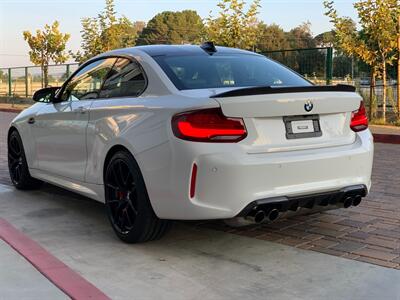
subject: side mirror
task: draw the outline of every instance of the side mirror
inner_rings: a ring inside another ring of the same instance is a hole
[[[34,93],[33,97],[33,101],[38,102],[46,103],[50,103],[54,101],[55,99],[56,92],[61,88],[59,87],[49,87],[38,90]]]

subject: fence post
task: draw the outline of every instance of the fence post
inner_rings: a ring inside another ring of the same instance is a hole
[[[70,66],[68,63],[66,66],[66,78],[67,80],[70,75]]]
[[[28,67],[25,67],[25,95],[27,99],[28,97]]]
[[[328,85],[332,83],[333,73],[333,49],[332,47],[328,47],[327,49],[326,66],[326,84]]]
[[[11,97],[12,95],[12,84],[11,86],[12,81],[11,72],[11,68],[9,68],[8,71],[8,96]]]

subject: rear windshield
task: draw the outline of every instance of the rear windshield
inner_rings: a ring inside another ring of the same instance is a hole
[[[278,87],[289,86],[308,86],[312,84],[296,73],[281,65],[262,56],[242,54],[244,55],[219,55],[167,56],[158,56],[154,58],[177,88],[181,90],[233,87],[268,86],[274,86]]]

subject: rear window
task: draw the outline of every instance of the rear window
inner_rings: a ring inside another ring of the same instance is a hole
[[[158,56],[154,58],[177,88],[181,90],[233,87],[268,86],[274,86],[278,87],[289,86],[308,86],[312,84],[296,73],[281,65],[273,61],[261,56],[242,54],[244,55],[215,55],[171,56]]]

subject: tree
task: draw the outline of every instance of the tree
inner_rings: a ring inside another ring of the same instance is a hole
[[[136,21],[133,23],[135,30],[136,30],[138,35],[142,33],[143,30],[146,26],[146,22],[142,21]]]
[[[81,22],[82,26],[82,39],[81,46],[82,50],[72,54],[76,61],[81,62],[81,63],[92,57],[104,52],[115,49],[129,47],[135,45],[135,41],[137,37],[138,28],[140,28],[124,16],[117,18],[115,10],[114,0],[106,0],[106,5],[103,11],[96,17],[83,18]]]
[[[259,36],[258,40],[255,46],[258,51],[263,52],[268,51],[288,49],[289,47],[289,43],[287,39],[287,36],[285,32],[279,25],[275,24],[267,25],[264,23],[260,23],[258,26]]]
[[[143,30],[136,42],[141,45],[154,44],[177,44],[198,43],[201,41],[204,34],[204,26],[201,18],[194,10],[183,10],[185,11],[177,12],[165,11],[154,16]]]
[[[59,24],[56,20],[52,25],[45,24],[44,30],[37,30],[35,35],[28,31],[23,31],[23,38],[27,41],[30,48],[29,54],[31,62],[41,66],[42,74],[42,83],[46,88],[48,85],[48,67],[51,62],[58,64],[66,62],[68,58],[68,55],[66,51],[66,44],[70,37],[70,35],[61,33],[59,29]]]
[[[337,43],[336,32],[333,30],[325,32],[324,32],[314,37],[315,42],[317,47],[337,47]]]
[[[314,48],[317,46],[312,34],[311,29],[311,23],[309,22],[304,22],[304,23],[290,30],[287,34],[287,38],[289,42],[291,48],[294,49]]]
[[[383,119],[386,120],[386,82],[387,64],[392,64],[394,57],[394,50],[396,42],[396,21],[399,11],[398,0],[366,0],[357,2],[353,5],[357,11],[361,26],[361,31],[357,32],[354,21],[347,17],[339,17],[333,6],[334,1],[325,1],[324,4],[327,10],[326,15],[330,17],[332,23],[334,24],[337,37],[341,48],[346,54],[356,56],[366,63],[371,66],[370,114],[371,119],[373,116],[373,105],[375,78],[379,75],[383,80]]]
[[[325,75],[325,52],[315,48],[317,47],[317,43],[313,36],[311,29],[311,22],[305,22],[300,25],[290,30],[286,35],[290,50],[291,49],[299,49],[299,51],[292,51],[286,54],[286,60],[290,62],[288,65],[300,73],[308,76],[311,75],[315,77],[321,77]]]
[[[245,11],[245,2],[242,0],[221,0],[218,4],[220,11],[218,17],[214,18],[210,15],[206,20],[206,31],[207,39],[215,42],[220,45],[245,49],[254,49],[255,46],[260,35],[258,24],[257,16],[259,12],[260,4],[260,0],[254,0],[247,11]]]
[[[392,65],[395,58],[394,49],[396,48],[397,26],[397,18],[399,11],[399,7],[398,0],[369,0],[365,1],[360,1],[354,4],[354,6],[357,10],[361,25],[366,35],[376,43],[376,47],[381,75],[383,82],[383,120],[386,120],[387,81],[387,64]]]

